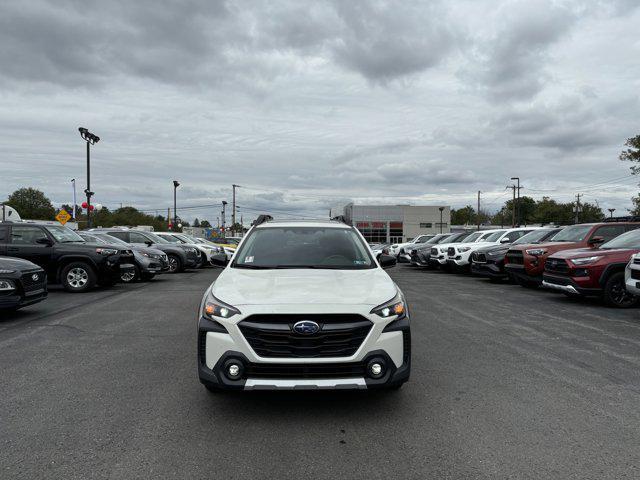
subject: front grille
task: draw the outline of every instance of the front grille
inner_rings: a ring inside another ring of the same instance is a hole
[[[447,250],[448,256],[455,256],[455,247],[449,247]]]
[[[326,364],[247,364],[245,373],[246,377],[251,378],[290,379],[346,378],[360,378],[365,376],[366,368],[363,362],[353,362],[355,363]]]
[[[640,264],[640,258],[634,258],[633,263],[636,264]]]
[[[563,259],[549,258],[545,263],[545,271],[555,274],[560,275],[567,275],[569,272],[569,266],[567,262]]]
[[[507,263],[514,264],[523,265],[524,263],[524,256],[521,250],[509,250],[506,255],[506,259]]]
[[[22,275],[21,280],[24,292],[27,293],[38,290],[44,289],[46,285],[46,275],[44,271],[40,270],[32,270],[34,271],[27,272]],[[34,275],[38,276],[34,279]]]
[[[364,341],[372,326],[372,322],[359,315],[351,314],[309,314],[287,314],[283,315],[273,314],[251,315],[238,324],[240,330],[256,354],[262,357],[312,358],[327,357],[347,357],[353,355]],[[294,332],[292,328],[295,323],[302,320],[308,320],[315,321],[320,327],[320,331],[312,335],[301,335]]]
[[[631,278],[636,280],[640,280],[640,270],[631,269]]]

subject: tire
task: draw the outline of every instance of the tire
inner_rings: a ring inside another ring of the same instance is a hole
[[[126,284],[131,283],[138,281],[141,277],[140,271],[137,265],[134,265],[134,272],[132,273],[125,273],[121,274],[120,278],[121,282]]]
[[[181,260],[177,255],[173,254],[168,254],[168,257],[169,269],[168,273],[172,274],[182,272],[184,269],[183,264]]]
[[[625,283],[624,272],[618,272],[611,275],[606,281],[603,292],[603,301],[607,306],[621,308],[630,308],[636,306],[640,300],[640,298],[627,292]]]
[[[86,292],[95,287],[97,281],[97,277],[95,272],[91,266],[84,262],[72,262],[64,267],[61,272],[61,282],[64,289],[69,292],[78,293]]]
[[[516,278],[517,283],[521,286],[525,288],[531,289],[535,289],[539,287],[539,285],[537,282],[533,281]]]

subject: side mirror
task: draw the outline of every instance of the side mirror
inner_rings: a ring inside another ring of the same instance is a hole
[[[382,253],[378,258],[379,263],[380,265],[383,269],[387,269],[396,266],[397,262],[396,258],[392,256]]]
[[[48,247],[52,246],[53,244],[53,242],[48,238],[38,238],[36,241],[37,244],[44,245]]]
[[[148,240],[144,242],[148,247],[149,245],[149,247],[153,245],[153,242],[149,240]]]
[[[228,263],[228,259],[225,253],[219,253],[211,256],[211,264],[215,266],[225,267]]]
[[[591,246],[595,246],[603,244],[605,241],[606,240],[602,237],[598,236],[595,236],[590,239],[589,238],[588,244]]]
[[[511,240],[509,238],[505,237],[500,240],[501,245],[502,244],[509,243],[511,243]]]

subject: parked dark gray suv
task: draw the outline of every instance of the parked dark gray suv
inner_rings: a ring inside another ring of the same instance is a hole
[[[140,247],[151,247],[162,251],[167,254],[169,267],[168,273],[175,273],[184,271],[187,268],[193,268],[197,267],[200,261],[199,252],[194,248],[172,244],[151,232],[126,229],[106,228],[108,229],[93,229],[88,232],[94,231],[107,233],[112,236],[132,245]]]

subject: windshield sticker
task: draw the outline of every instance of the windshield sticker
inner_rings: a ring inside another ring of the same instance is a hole
[[[254,260],[254,256],[247,256],[245,259],[245,263],[252,263]]]
[[[364,260],[354,260],[353,263],[357,265],[367,264],[366,263],[366,261]]]

